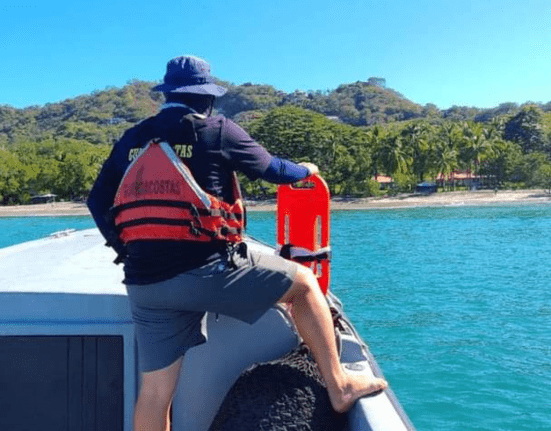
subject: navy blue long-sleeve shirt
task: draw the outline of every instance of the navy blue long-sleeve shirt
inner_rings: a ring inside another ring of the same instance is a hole
[[[275,157],[272,157],[270,164],[264,173],[261,178],[269,182],[280,184],[293,183],[302,179],[308,176],[309,172],[307,168],[287,160]]]
[[[308,169],[292,162],[274,157],[258,144],[239,126],[222,116],[209,117],[195,123],[196,142],[182,139],[190,131],[185,129],[190,123],[181,121],[190,111],[183,106],[172,106],[149,118],[128,130],[116,144],[101,170],[88,198],[88,207],[99,229],[109,244],[120,255],[127,255],[124,261],[125,284],[146,284],[170,278],[181,272],[203,265],[222,251],[223,244],[174,241],[132,241],[125,247],[121,242],[110,213],[118,187],[127,168],[143,146],[153,138],[159,138],[171,144],[177,154],[189,167],[199,185],[206,191],[227,201],[231,200],[231,178],[233,170],[242,172],[251,180],[261,178],[274,183],[292,183],[309,176]]]

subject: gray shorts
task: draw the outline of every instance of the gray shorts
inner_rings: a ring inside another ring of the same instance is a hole
[[[248,250],[248,258],[224,256],[204,266],[180,274],[169,280],[146,285],[127,285],[138,346],[140,365],[140,369],[145,372],[161,369],[173,363],[191,347],[204,343],[207,338],[206,329],[202,323],[205,312],[217,313],[233,317],[251,324],[257,320],[284,295],[291,285],[297,272],[297,264],[272,254],[267,254]]]

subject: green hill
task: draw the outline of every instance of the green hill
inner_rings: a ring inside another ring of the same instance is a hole
[[[224,81],[218,81],[229,89],[226,95],[217,100],[216,110],[230,118],[245,123],[255,116],[255,112],[288,105],[301,107],[324,115],[339,122],[356,126],[369,126],[380,124],[397,123],[414,119],[491,122],[494,118],[506,114],[516,114],[521,107],[512,103],[505,103],[493,109],[481,110],[476,108],[455,106],[446,110],[439,110],[433,103],[422,106],[411,101],[387,86],[384,79],[372,77],[367,81],[344,84],[333,90],[301,91],[286,93],[269,85],[251,84],[234,85]],[[124,130],[144,118],[156,112],[163,100],[162,94],[150,91],[154,83],[138,81],[132,81],[122,88],[111,88],[59,102],[19,109],[6,105],[0,106],[0,145],[9,145],[20,142],[67,139],[83,140],[95,144],[112,144]],[[551,112],[551,102],[539,107],[545,112]]]
[[[371,78],[366,82],[359,81],[352,84],[344,84],[331,91],[297,91],[287,94],[267,85],[254,85],[249,83],[239,86],[230,86],[227,94],[219,100],[219,110],[227,116],[231,117],[245,111],[271,108],[284,105],[293,105],[324,114],[345,123],[360,126],[406,120],[423,116],[425,111],[423,107],[408,100],[396,91],[386,88],[383,78]]]
[[[157,111],[162,101],[162,95],[151,90],[155,83],[133,81],[122,88],[111,88],[59,102],[19,109],[6,105],[0,106],[0,145],[49,139],[75,139],[97,144],[109,144],[114,142],[126,128]],[[251,112],[287,105],[298,106],[320,113],[346,124],[362,126],[400,121],[433,115],[442,116],[436,107],[423,107],[410,101],[395,91],[384,86],[384,79],[371,77],[367,82],[344,84],[331,91],[297,91],[288,94],[269,85],[260,85],[248,83],[242,85],[220,82],[228,88],[228,93],[217,101],[217,111],[237,120],[248,117]]]

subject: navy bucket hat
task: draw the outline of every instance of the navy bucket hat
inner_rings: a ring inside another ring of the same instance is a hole
[[[219,97],[225,94],[227,90],[223,87],[215,84],[215,80],[210,74],[210,65],[202,59],[194,56],[182,56],[170,60],[167,64],[167,68],[163,83],[154,87],[153,90],[168,93],[189,93],[205,95],[210,95]]]

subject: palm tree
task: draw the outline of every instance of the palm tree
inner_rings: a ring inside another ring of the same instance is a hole
[[[384,172],[388,175],[393,175],[397,173],[406,173],[411,162],[411,159],[403,144],[402,136],[395,134],[388,136],[382,143],[377,155],[377,159]]]
[[[440,174],[444,176],[448,175],[456,170],[459,166],[458,153],[457,149],[461,138],[461,134],[459,129],[455,123],[446,122],[442,124],[436,139],[430,149],[429,169],[436,177]]]
[[[461,164],[468,169],[471,169],[475,175],[480,175],[482,167],[489,161],[499,157],[499,152],[502,147],[504,142],[498,129],[492,125],[472,124],[468,125],[466,124],[464,128],[464,138],[461,145],[460,156]]]
[[[458,153],[456,149],[451,147],[446,142],[438,141],[432,149],[432,155],[431,162],[432,170],[436,175],[441,174],[444,176],[449,175],[457,169],[459,165],[458,162]]]
[[[371,150],[372,158],[371,156],[370,174],[375,177],[378,175],[380,166],[379,157],[381,150],[382,144],[386,137],[385,135],[385,131],[380,125],[376,125],[367,132],[368,136],[368,140],[369,146]]]
[[[429,166],[430,150],[432,143],[434,131],[431,125],[426,121],[412,124],[403,129],[401,133],[404,145],[409,153],[411,160],[411,164],[412,170],[418,179],[422,182]]]
[[[480,160],[481,162],[478,166],[478,174],[486,174],[487,178],[491,178],[494,183],[493,186],[498,187],[505,175],[504,168],[506,164],[506,160],[510,151],[511,146],[502,137],[502,133],[498,127],[495,127],[493,123],[491,126],[483,129],[486,150]]]

